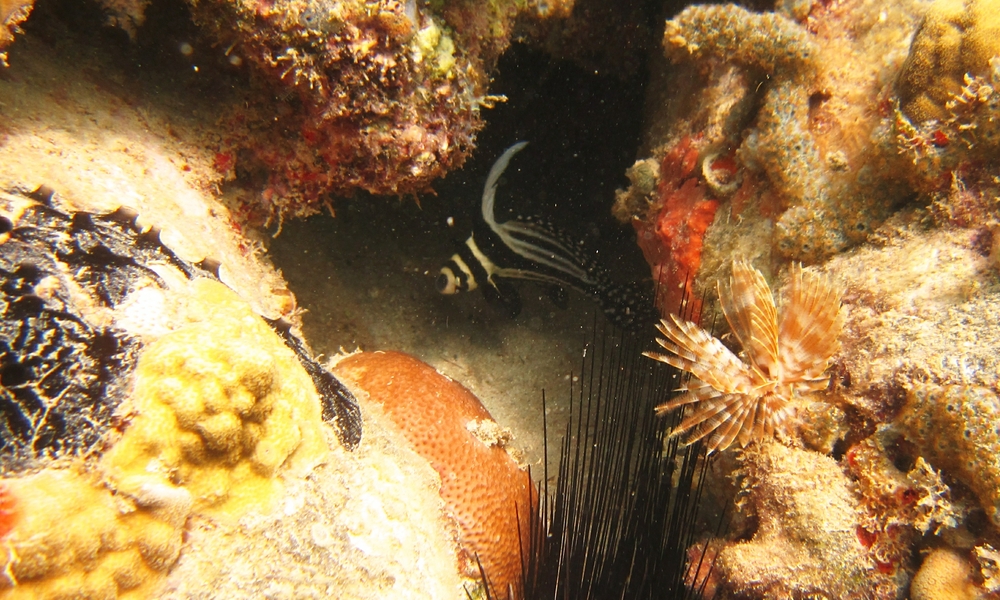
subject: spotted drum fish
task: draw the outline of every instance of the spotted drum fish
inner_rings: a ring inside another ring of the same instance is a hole
[[[508,279],[528,280],[550,285],[550,294],[557,304],[564,304],[564,287],[573,288],[595,300],[601,307],[611,322],[626,329],[633,329],[654,322],[656,318],[650,294],[636,284],[626,285],[615,283],[607,271],[587,253],[581,242],[576,242],[541,218],[522,218],[499,222],[495,218],[495,199],[498,182],[513,157],[526,146],[528,142],[518,142],[507,149],[493,165],[487,178],[482,198],[482,221],[475,224],[472,233],[440,271],[436,284],[439,292],[448,295],[480,288],[488,300],[502,304],[513,317],[520,313],[521,305],[517,289]]]

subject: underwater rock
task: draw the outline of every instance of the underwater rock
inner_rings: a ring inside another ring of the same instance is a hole
[[[879,232],[879,244],[859,248],[830,260],[825,267],[847,286],[844,302],[847,319],[844,329],[841,355],[835,358],[830,400],[852,407],[856,418],[882,424],[893,419],[906,399],[907,390],[914,381],[944,385],[970,385],[993,388],[1000,372],[1000,358],[993,349],[997,339],[996,323],[1000,316],[1000,296],[989,258],[982,253],[975,230],[947,228],[929,230],[919,222],[922,213],[905,212],[893,217]]]
[[[916,188],[929,196],[936,221],[963,226],[980,225],[995,222],[1000,211],[996,203],[995,156],[1000,140],[1000,44],[998,37],[1000,22],[996,16],[1000,5],[990,0],[938,0],[930,5],[924,20],[914,37],[909,54],[896,83],[898,98],[895,128],[899,150],[914,166],[907,175]]]
[[[425,457],[441,476],[440,494],[450,515],[457,521],[464,556],[462,565],[469,577],[478,575],[477,557],[492,587],[505,597],[510,585],[516,598],[520,596],[521,556],[530,555],[529,516],[536,508],[537,498],[527,472],[509,454],[509,433],[498,426],[476,397],[465,388],[419,360],[399,352],[365,352],[349,356],[336,363],[335,372],[356,385],[378,403],[418,454]]]
[[[742,479],[743,503],[757,519],[756,530],[749,541],[728,543],[719,551],[716,566],[722,576],[721,588],[740,597],[757,598],[795,597],[811,594],[829,598],[896,598],[895,586],[878,571],[856,533],[860,523],[857,495],[852,491],[850,481],[833,459],[813,452],[789,448],[775,441],[764,441],[750,446],[741,454],[739,475]]]
[[[682,235],[673,236],[681,245],[704,246],[698,271],[682,274],[697,280],[695,295],[712,290],[716,279],[724,278],[733,256],[741,256],[766,265],[789,259],[815,263],[866,239],[912,191],[906,180],[906,161],[899,158],[890,103],[892,82],[903,61],[920,12],[918,2],[897,3],[887,8],[878,3],[847,2],[834,5],[816,2],[803,11],[780,4],[792,12],[754,12],[734,4],[690,6],[666,23],[663,44],[672,69],[654,73],[646,148],[657,163],[686,139],[691,139],[691,187],[701,187],[704,198],[719,203],[710,226],[692,242],[684,242]],[[665,200],[655,187],[641,186],[634,176],[633,186],[619,195],[617,217],[638,221],[653,230]],[[674,177],[660,169],[659,182]]]
[[[3,389],[0,393],[0,473],[39,467],[57,458],[86,455],[96,448],[115,423],[116,413],[133,386],[132,376],[139,351],[174,330],[219,313],[234,301],[223,294],[200,296],[195,293],[211,283],[228,290],[214,278],[220,266],[209,261],[193,264],[183,261],[161,242],[158,229],[144,229],[137,225],[138,216],[127,208],[103,215],[80,212],[65,213],[53,207],[61,199],[45,189],[31,195],[0,193],[0,280],[4,303],[0,321],[0,364],[3,368]],[[312,359],[305,345],[286,328],[281,330],[282,340],[306,367],[324,402],[324,418],[336,426],[346,446],[356,445],[360,434],[360,415],[350,393]],[[265,321],[258,316],[256,324],[266,328]]]
[[[488,72],[509,43],[514,16],[527,7],[512,1],[491,2],[481,7],[465,3],[430,4],[385,0],[374,3],[354,0],[344,2],[287,0],[261,4],[217,0],[190,2],[194,21],[230,53],[253,67],[262,86],[250,105],[232,115],[233,132],[220,152],[226,156],[227,170],[234,168],[266,181],[264,189],[254,191],[265,217],[306,216],[322,209],[331,194],[348,196],[361,189],[374,194],[407,195],[427,191],[433,181],[461,166],[474,146],[475,135],[482,125],[480,110],[497,100],[487,96]],[[286,98],[274,105],[273,96]]]
[[[27,19],[33,7],[34,0],[0,0],[0,68],[7,67],[7,53],[3,50],[14,41],[14,34],[19,31],[19,25]]]
[[[937,0],[930,4],[922,22],[914,35],[909,54],[902,68],[896,85],[901,111],[915,126],[933,119],[943,124],[950,116],[949,103],[962,92],[966,76],[983,76],[989,72],[991,59],[1000,55],[1000,18],[1000,4],[994,0]]]
[[[912,561],[917,542],[927,533],[938,536],[952,530],[965,520],[966,512],[962,506],[953,503],[950,488],[944,484],[940,474],[919,456],[909,471],[901,471],[893,461],[900,453],[887,451],[887,444],[894,448],[896,441],[890,427],[883,427],[873,435],[855,444],[847,451],[843,463],[844,468],[855,480],[860,501],[861,522],[857,531],[862,544],[867,548],[880,573],[894,576],[901,587],[912,574]]]

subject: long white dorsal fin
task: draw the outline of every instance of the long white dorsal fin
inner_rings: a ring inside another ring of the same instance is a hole
[[[482,200],[482,215],[484,220],[494,232],[499,233],[499,227],[495,220],[494,213],[495,196],[498,180],[504,172],[513,156],[525,147],[529,142],[522,141],[510,146],[494,163],[489,173],[484,189]]]

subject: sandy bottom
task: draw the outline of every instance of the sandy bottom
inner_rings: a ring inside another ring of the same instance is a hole
[[[534,473],[539,477],[543,452],[542,390],[546,393],[547,421],[550,432],[550,476],[556,463],[557,443],[568,419],[571,382],[580,373],[584,343],[592,334],[596,312],[598,327],[604,326],[604,315],[586,298],[571,291],[567,309],[557,307],[547,298],[547,290],[531,283],[518,283],[524,305],[521,315],[512,319],[477,292],[442,297],[433,286],[439,269],[455,249],[447,223],[449,201],[438,198],[423,199],[421,208],[413,200],[367,198],[338,204],[336,218],[325,216],[285,223],[279,235],[270,242],[270,257],[283,274],[306,314],[303,318],[305,334],[316,352],[329,357],[341,351],[399,350],[415,355],[476,393],[501,425],[511,428]],[[478,204],[478,195],[466,199]]]

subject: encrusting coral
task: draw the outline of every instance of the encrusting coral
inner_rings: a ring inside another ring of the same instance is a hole
[[[652,158],[642,158],[631,172],[632,186],[618,195],[616,216],[634,221],[655,278],[666,269],[661,287],[679,287],[685,278],[695,281],[693,296],[714,290],[714,281],[726,276],[731,256],[742,255],[766,265],[789,259],[815,263],[867,238],[911,192],[906,173],[908,166],[898,152],[890,100],[894,75],[906,57],[910,33],[920,17],[919,3],[909,1],[886,7],[878,3],[779,3],[775,12],[755,12],[734,4],[701,4],[690,6],[666,22],[663,44],[672,67],[653,77],[649,134],[645,144]],[[662,213],[678,189],[699,198],[665,222]],[[699,260],[677,269],[666,268],[681,260],[655,261],[662,253],[681,257],[685,248],[698,251]],[[686,169],[663,168],[665,158],[686,144]],[[694,219],[705,220],[700,203],[711,201],[717,206],[697,235],[687,224]],[[681,185],[671,184],[665,194],[660,184],[675,180],[681,172]],[[640,167],[650,163],[661,166],[659,172]],[[650,240],[641,239],[646,230],[657,232]]]
[[[941,124],[950,117],[948,103],[961,93],[966,76],[982,76],[988,72],[990,60],[1000,54],[1000,40],[996,37],[1000,26],[1000,4],[994,0],[937,0],[929,5],[923,21],[914,36],[909,55],[901,70],[897,84],[900,109],[915,125],[934,119]]]
[[[938,0],[929,6],[925,19],[914,36],[909,55],[897,79],[898,107],[895,112],[895,131],[900,152],[915,166],[905,174],[916,189],[928,197],[935,221],[952,225],[994,227],[1000,217],[999,190],[996,176],[996,152],[1000,145],[1000,54],[998,39],[1000,3],[990,0]]]
[[[194,21],[232,55],[253,68],[262,87],[248,106],[230,117],[233,127],[219,153],[221,170],[249,174],[242,179],[264,182],[263,190],[248,190],[259,197],[241,207],[242,218],[255,222],[274,216],[303,216],[319,211],[332,195],[349,195],[361,189],[374,194],[408,195],[427,191],[433,181],[461,165],[474,146],[475,135],[483,124],[479,110],[499,100],[488,95],[489,71],[510,41],[515,16],[541,10],[513,0],[500,0],[474,5],[466,2],[430,3],[395,0],[364,1],[286,0],[267,2],[190,1]],[[293,100],[295,107],[267,100],[276,96]]]
[[[31,598],[149,598],[164,574],[175,562],[181,549],[183,526],[191,505],[190,498],[182,489],[165,493],[152,489],[146,490],[146,504],[113,495],[100,485],[95,474],[71,469],[48,469],[39,473],[5,480],[9,495],[21,506],[14,529],[4,539],[3,575],[0,579],[0,596],[10,599]]]
[[[319,400],[312,382],[294,354],[249,306],[223,285],[207,279],[195,280],[193,292],[206,309],[200,320],[168,334],[145,347],[136,370],[136,382],[129,410],[135,413],[122,439],[103,456],[102,464],[120,492],[133,494],[149,485],[178,485],[190,492],[196,509],[222,514],[238,514],[249,507],[265,504],[273,498],[279,484],[274,475],[279,471],[306,472],[324,459],[326,452]]]
[[[947,548],[937,548],[925,557],[911,584],[910,593],[911,600],[977,600],[983,596],[982,590],[974,583],[972,563],[957,552]]]
[[[895,598],[886,577],[880,574],[856,534],[860,521],[857,496],[852,490],[850,481],[833,459],[813,452],[789,448],[775,441],[766,440],[751,445],[740,456],[740,474],[745,501],[756,518],[756,530],[749,541],[728,543],[719,552],[715,565],[723,579],[722,588],[739,597],[770,598],[805,597],[820,590],[828,598]]]
[[[14,41],[14,35],[18,30],[18,26],[28,18],[34,4],[34,0],[0,0],[0,68],[7,66],[7,54],[4,49]]]
[[[521,596],[521,557],[529,555],[529,517],[538,502],[528,473],[511,458],[505,445],[508,438],[475,396],[459,384],[440,374],[430,366],[408,355],[396,352],[364,352],[344,358],[335,365],[335,372],[356,385],[378,403],[418,454],[424,456],[441,476],[440,493],[447,509],[458,523],[460,542],[464,553],[463,567],[470,576],[478,576],[477,557],[491,585],[502,598],[510,591],[515,599]]]
[[[830,378],[826,371],[830,359],[839,349],[838,339],[843,322],[840,310],[840,294],[834,284],[826,278],[793,265],[790,283],[784,292],[780,322],[772,293],[762,273],[745,261],[735,261],[729,287],[718,287],[723,312],[735,336],[745,350],[745,363],[708,332],[673,315],[657,326],[666,339],[656,340],[668,353],[644,353],[649,357],[693,374],[695,378],[681,388],[684,394],[657,407],[657,413],[693,405],[674,435],[690,431],[689,443],[708,436],[707,451],[724,450],[737,440],[745,447],[752,441],[765,439],[786,428],[800,395],[825,389]]]
[[[1000,433],[996,424],[1000,421],[1000,399],[994,390],[980,386],[966,385],[941,385],[915,382],[907,393],[906,403],[897,421],[907,439],[917,445],[921,455],[936,468],[944,470],[969,486],[976,495],[981,505],[995,525],[1000,526],[1000,456],[996,453],[1000,445]]]

